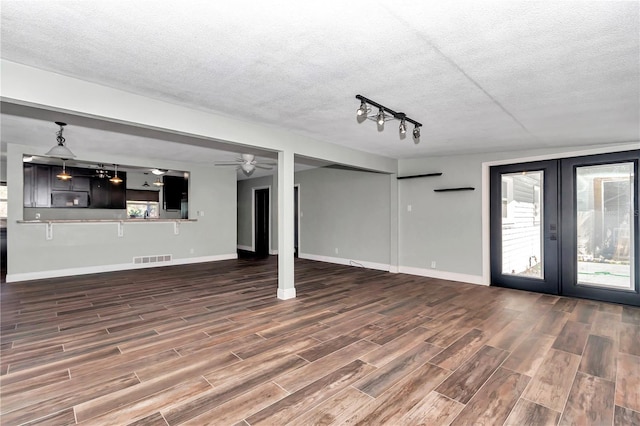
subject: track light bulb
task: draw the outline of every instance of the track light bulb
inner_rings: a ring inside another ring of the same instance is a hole
[[[406,133],[406,126],[405,119],[402,119],[399,128],[399,132],[401,135],[405,135]]]
[[[361,100],[361,104],[357,111],[357,116],[361,116],[366,115],[367,111],[367,106],[365,102]]]
[[[384,113],[382,109],[380,109],[378,114],[377,115],[377,122],[379,126],[383,126],[385,122],[385,120]]]
[[[420,137],[420,128],[419,126],[415,126],[413,132],[413,138],[415,139],[419,139]]]

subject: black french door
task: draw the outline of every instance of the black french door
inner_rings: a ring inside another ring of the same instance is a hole
[[[491,245],[491,283],[495,285],[545,293],[565,295],[640,306],[638,216],[640,192],[638,188],[638,167],[640,160],[640,150],[493,167],[490,171]]]
[[[500,286],[545,293],[558,294],[559,280],[559,228],[557,195],[558,179],[558,165],[556,161],[542,161],[493,167],[490,172],[491,210],[491,283]]]

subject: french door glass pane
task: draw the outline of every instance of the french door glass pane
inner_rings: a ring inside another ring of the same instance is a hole
[[[543,236],[542,211],[543,207],[542,203],[543,171],[501,174],[502,200],[502,273],[543,279],[543,265],[542,240]]]
[[[632,289],[634,271],[632,263],[634,242],[633,218],[633,195],[635,191],[633,177],[633,163],[619,163],[603,165],[576,167],[576,192],[577,256],[578,284],[621,289]]]

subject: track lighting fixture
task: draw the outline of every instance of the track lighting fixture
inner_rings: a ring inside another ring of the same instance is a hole
[[[57,144],[48,151],[45,155],[56,157],[58,157],[64,160],[74,158],[75,154],[66,147],[65,142],[66,141],[63,135],[64,126],[66,126],[66,123],[60,122],[55,122],[60,128],[57,134],[56,140]]]
[[[57,179],[64,181],[66,181],[72,179],[72,176],[66,172],[66,162],[67,161],[63,160],[63,165],[62,172],[56,175]]]
[[[123,181],[118,175],[117,164],[115,164],[115,172],[114,176],[110,179],[108,180],[114,184],[119,184],[123,182]]]
[[[361,104],[357,111],[358,122],[364,121],[363,117],[377,122],[380,131],[388,120],[393,119],[400,120],[399,131],[401,138],[407,133],[406,121],[414,124],[413,137],[416,143],[418,143],[420,138],[420,128],[422,124],[406,116],[406,114],[401,112],[396,112],[384,106],[361,95],[356,95],[356,99],[360,100]],[[368,105],[378,108],[378,114],[370,114],[371,109]]]

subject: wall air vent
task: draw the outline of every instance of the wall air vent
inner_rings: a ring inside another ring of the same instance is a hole
[[[133,264],[148,264],[168,262],[172,261],[172,255],[168,254],[169,255],[159,255],[147,256],[133,257]]]

